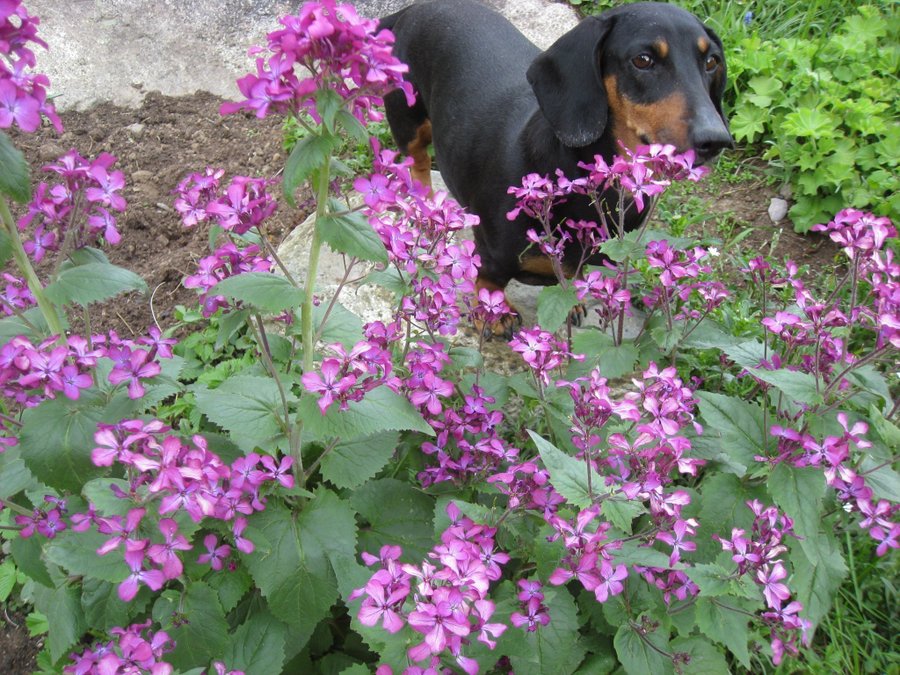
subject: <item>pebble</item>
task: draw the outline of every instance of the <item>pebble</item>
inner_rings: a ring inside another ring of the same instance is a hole
[[[131,134],[135,140],[139,140],[143,136],[145,128],[145,125],[141,123],[134,123],[125,127]]]
[[[153,172],[146,170],[136,170],[131,175],[132,179],[135,183],[144,182],[150,182],[153,178],[154,175]]]
[[[57,160],[62,155],[66,152],[63,147],[55,143],[43,143],[39,149],[39,157],[42,162],[48,162]]]
[[[768,209],[768,215],[773,223],[778,223],[786,217],[788,210],[788,202],[784,199],[775,197],[771,199]]]

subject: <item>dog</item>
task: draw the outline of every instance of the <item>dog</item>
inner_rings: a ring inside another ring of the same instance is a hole
[[[463,206],[481,218],[473,233],[481,263],[476,287],[502,291],[512,279],[543,286],[557,283],[550,260],[531,247],[525,233],[537,223],[522,213],[511,222],[507,217],[516,200],[507,190],[529,173],[553,175],[558,168],[570,179],[586,173],[578,165],[600,155],[608,162],[621,151],[620,143],[629,148],[656,143],[674,145],[680,153],[693,148],[698,162],[706,162],[733,143],[722,108],[727,68],[720,38],[688,11],[662,3],[635,3],[586,18],[543,52],[500,15],[476,0],[421,0],[381,20],[380,27],[390,29],[396,37],[394,54],[409,67],[408,79],[417,93],[416,103],[410,107],[401,91],[390,92],[385,99],[387,119],[398,148],[413,159],[412,176],[430,187],[430,144],[448,189]],[[587,197],[572,196],[554,210],[556,220],[597,221],[597,210]],[[568,244],[562,262],[567,274],[575,276],[582,253],[575,244]],[[515,313],[492,329],[495,335],[511,336],[520,318]],[[626,212],[626,229],[637,228],[642,218],[632,208]],[[618,198],[607,194],[603,208],[615,215]]]

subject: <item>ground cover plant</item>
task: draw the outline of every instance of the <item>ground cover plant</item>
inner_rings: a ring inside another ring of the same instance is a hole
[[[789,661],[825,618],[849,567],[841,550],[844,536],[869,542],[872,560],[897,548],[896,406],[880,366],[895,361],[898,338],[895,230],[888,219],[848,208],[819,228],[844,249],[844,276],[825,287],[809,284],[796,265],[751,257],[738,266],[748,285],[738,304],[720,279],[728,259],[713,248],[650,229],[626,234],[602,216],[579,231],[616,262],[541,293],[538,326],[524,328],[511,343],[526,369],[513,378],[494,375],[477,350],[457,347],[451,339],[473,315],[489,323],[506,311],[499,296],[471,294],[478,261],[460,232],[476,224],[447,195],[427,195],[395,153],[374,147],[375,169],[357,176],[332,154],[344,135],[366,143],[381,93],[400,84],[403,68],[389,56],[390,39],[351,11],[328,2],[307,4],[269,37],[268,53],[239,85],[246,98],[222,110],[291,115],[304,130],[288,160],[280,190],[290,205],[304,182],[316,193],[316,232],[306,281],[271,273],[280,266],[261,228],[277,206],[272,181],[200,167],[180,184],[175,202],[186,227],[208,227],[212,252],[184,282],[199,293],[199,307],[184,316],[201,329],[178,343],[154,326],[139,340],[91,333],[91,304],[143,284],[139,277],[110,264],[98,243],[116,245],[123,181],[111,156],[64,155],[32,192],[23,161],[3,134],[0,192],[24,205],[15,220],[3,201],[4,247],[24,278],[10,277],[3,298],[4,449],[0,461],[5,584],[35,605],[49,628],[45,670],[75,672],[279,672],[439,672],[442,668],[476,672],[688,672],[761,671]],[[538,222],[533,243],[551,255],[560,249],[552,205],[570,193],[614,186],[637,208],[650,210],[671,181],[699,179],[704,171],[666,147],[652,147],[589,165],[582,181],[530,175],[512,189]],[[0,78],[13,103],[0,125],[33,130],[38,110],[55,119],[27,46],[36,26],[14,2],[3,27],[11,65]],[[397,294],[393,318],[364,325],[334,298],[317,297],[312,281],[323,244],[346,254],[346,280],[363,275]],[[604,330],[566,331],[570,309],[592,299]],[[625,312],[640,314],[644,327],[632,338],[623,331]],[[77,318],[86,329],[81,337],[65,330]]]

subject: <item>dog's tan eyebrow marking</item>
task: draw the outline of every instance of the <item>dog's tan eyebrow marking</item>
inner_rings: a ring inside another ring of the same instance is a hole
[[[656,49],[657,53],[660,58],[665,59],[669,52],[669,46],[666,40],[660,38],[653,43],[654,48]]]
[[[710,46],[710,43],[708,39],[702,36],[698,38],[697,43],[699,49],[702,54],[705,54],[708,50]]]

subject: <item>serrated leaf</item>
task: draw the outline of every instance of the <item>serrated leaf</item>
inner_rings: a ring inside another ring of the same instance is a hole
[[[296,189],[309,178],[312,173],[323,168],[333,149],[333,144],[330,139],[312,133],[296,143],[286,162],[283,180],[283,189],[286,200],[292,207],[296,208],[296,202],[294,196]]]
[[[733,463],[747,468],[754,463],[754,456],[765,455],[765,446],[768,435],[765,428],[763,411],[758,404],[711,392],[699,391],[697,396],[701,413],[705,423],[705,434],[716,434],[721,436],[721,450]]]
[[[211,390],[199,385],[193,388],[198,409],[206,415],[210,420],[231,433],[233,440],[240,446],[246,449],[251,449],[257,444],[281,431],[278,419],[283,413],[283,406],[277,383],[270,378],[247,375],[239,375],[228,378],[217,389]],[[293,396],[287,391],[288,401],[294,400]]]
[[[313,323],[318,336],[318,340],[324,343],[339,343],[348,348],[353,346],[364,339],[362,320],[355,314],[347,309],[337,301],[332,308],[324,324],[322,323],[327,309],[327,302],[313,307]]]
[[[710,598],[699,598],[696,603],[696,618],[698,627],[702,633],[711,639],[727,647],[743,666],[749,670],[751,666],[748,644],[749,634],[748,625],[749,617],[741,608],[729,609],[729,603],[736,603],[736,599],[730,599],[724,603],[720,604]]]
[[[0,194],[4,194],[15,201],[23,204],[28,202],[31,198],[31,189],[28,164],[23,155],[12,143],[8,135],[0,129]]]
[[[727,569],[715,563],[709,564],[698,564],[685,571],[687,575],[699,588],[701,597],[710,597],[727,595],[731,592],[732,571]]]
[[[38,486],[38,482],[28,469],[21,457],[21,450],[17,447],[12,447],[0,454],[0,500],[9,498],[26,489],[32,489]]]
[[[286,626],[264,609],[258,609],[242,624],[231,635],[223,657],[228,668],[242,671],[249,675],[264,675],[281,672],[285,656],[285,648]]]
[[[77,402],[59,398],[45,401],[36,407],[25,410],[22,417],[23,425],[20,441],[20,446],[26,465],[38,480],[53,488],[77,493],[84,483],[99,475],[103,470],[95,466],[91,460],[91,452],[94,446],[93,438],[98,422],[115,423],[120,419],[109,419],[105,411],[88,403],[83,395]]]
[[[614,647],[625,672],[629,675],[659,675],[672,672],[672,661],[662,654],[669,653],[668,639],[658,630],[641,636],[630,624],[626,623],[620,626],[614,638]]]
[[[821,521],[821,504],[826,488],[824,475],[820,469],[813,467],[794,467],[782,462],[772,472],[767,482],[767,488],[776,504],[794,521],[794,531],[800,538],[800,543],[810,560],[816,559],[817,551],[814,543],[818,538]]]
[[[324,457],[321,463],[322,477],[337,487],[350,489],[358,487],[374,476],[388,463],[395,453],[400,438],[398,432],[383,432],[360,439],[338,443],[330,453]]]
[[[647,510],[642,503],[638,501],[626,500],[618,497],[604,499],[601,503],[601,515],[612,523],[614,527],[623,531],[627,534],[632,534],[632,521]]]
[[[351,402],[347,410],[342,411],[335,405],[328,409],[326,414],[322,415],[313,396],[307,395],[300,400],[300,415],[304,422],[304,433],[308,433],[315,438],[339,438],[343,440],[352,440],[386,431],[400,431],[405,430],[420,431],[433,437],[434,431],[406,398],[384,386],[369,391],[361,401]]]
[[[298,307],[302,304],[304,297],[304,292],[289,282],[286,278],[272,273],[262,272],[247,272],[224,279],[214,286],[211,292],[217,295],[222,295],[233,301],[241,301],[264,312],[277,313]]]
[[[643,256],[646,245],[636,241],[631,237],[627,237],[623,239],[616,237],[603,242],[600,247],[600,252],[615,262],[622,262],[629,258],[635,259]]]
[[[229,641],[229,627],[215,591],[204,582],[191,582],[183,595],[165,593],[154,603],[153,616],[162,626],[175,643],[175,648],[166,655],[166,662],[171,663],[177,670],[187,670],[194,667],[208,665],[213,658],[220,658]],[[184,621],[174,622],[174,619],[183,615]]]
[[[680,637],[670,642],[670,648],[674,653],[687,654],[689,658],[683,672],[687,675],[722,675],[730,672],[724,655],[708,641],[698,637]]]
[[[407,483],[391,478],[386,478],[369,482],[355,490],[350,500],[351,505],[369,525],[359,531],[359,550],[376,554],[381,546],[388,544],[400,544],[411,561],[424,558],[434,543],[432,523],[435,499]]]
[[[577,333],[573,339],[573,352],[586,354],[586,359],[581,362],[575,361],[570,365],[569,380],[574,376],[585,375],[596,366],[600,369],[601,376],[610,379],[618,378],[634,372],[639,358],[639,352],[632,342],[626,342],[620,345],[615,345],[611,336],[594,330],[585,330]]]
[[[67,570],[70,574],[115,583],[123,582],[128,577],[128,568],[121,556],[114,553],[101,556],[96,553],[97,549],[108,540],[109,536],[100,534],[95,531],[75,532],[70,529],[59,534],[45,546],[45,555],[47,560]]]
[[[386,263],[388,259],[385,247],[380,237],[362,214],[358,213],[340,213],[341,206],[339,202],[332,205],[333,211],[316,218],[316,230],[319,235],[335,252],[347,254],[365,260],[378,263]]]
[[[209,581],[210,587],[216,591],[223,610],[227,613],[234,609],[246,593],[253,585],[252,579],[247,571],[242,566],[226,574],[217,574],[210,577]]]
[[[10,552],[19,570],[31,579],[47,587],[54,588],[54,583],[48,572],[47,566],[42,557],[42,543],[37,537],[23,538],[19,537],[9,542]]]
[[[47,618],[48,628],[48,640],[51,656],[55,662],[66,654],[70,647],[75,644],[87,628],[79,599],[78,589],[73,586],[62,586],[58,588],[52,588],[36,585],[34,589],[34,602],[36,609]]]
[[[5,603],[16,583],[17,577],[17,569],[12,560],[8,559],[0,563],[0,603]]]
[[[130,270],[113,265],[94,262],[68,268],[60,273],[55,281],[46,287],[46,295],[53,301],[59,304],[76,303],[84,307],[96,302],[107,300],[123,293],[135,291],[147,294],[148,288],[144,279]]]
[[[767,354],[771,356],[771,352],[767,352],[765,345],[761,342],[756,340],[752,340],[728,347],[723,350],[730,359],[743,368],[755,368],[759,366],[761,361],[766,358]]]
[[[638,542],[634,541],[624,541],[619,549],[613,553],[614,560],[615,564],[637,565],[650,567],[669,568],[669,555],[657,550],[651,548],[640,546]]]
[[[334,573],[321,547],[313,543],[309,547],[302,541],[298,524],[287,508],[270,505],[267,509],[250,517],[250,524],[261,536],[260,540],[254,539],[255,551],[243,557],[257,586],[268,601],[272,614],[297,629],[300,640],[304,645],[317,624],[327,615],[338,594]]]
[[[604,479],[591,469],[591,486],[594,492],[593,496],[588,488],[588,468],[587,464],[566,454],[551,443],[532,431],[527,431],[536,445],[542,461],[550,474],[550,481],[554,488],[570,503],[582,509],[590,507],[598,493],[603,493]]]
[[[515,675],[566,675],[573,672],[584,658],[585,650],[578,633],[579,627],[576,605],[571,595],[563,588],[545,590],[546,595],[544,603],[548,608],[551,619],[550,623],[531,633],[512,627],[506,630],[498,641],[497,651],[510,655]]]
[[[800,542],[790,541],[790,558],[793,570],[790,587],[797,594],[797,598],[803,605],[802,617],[811,621],[813,630],[826,615],[830,609],[836,592],[849,571],[840,550],[831,533],[821,533]]]
[[[796,371],[778,370],[768,370],[760,368],[747,368],[749,372],[755,377],[773,386],[783,393],[790,401],[812,405],[819,404],[824,400],[816,383],[816,379],[813,375]]]
[[[325,127],[329,132],[333,133],[336,113],[341,109],[344,99],[335,91],[329,88],[324,88],[316,91],[314,95],[316,104],[316,109]]]
[[[82,582],[81,604],[87,625],[95,629],[104,631],[117,626],[121,627],[129,624],[131,619],[144,611],[150,599],[150,593],[140,592],[131,602],[125,603],[119,598],[116,584],[96,579],[85,578]],[[120,565],[125,563],[120,559]]]
[[[571,310],[579,304],[578,298],[574,287],[563,288],[557,285],[544,287],[538,295],[537,308],[538,321],[541,327],[547,331],[554,332],[564,325]]]
[[[338,110],[335,116],[336,122],[358,142],[365,145],[369,140],[369,133],[366,127],[353,115],[344,108]]]
[[[734,475],[726,473],[716,473],[705,478],[701,486],[701,510],[699,515],[700,527],[695,538],[697,545],[696,555],[698,560],[708,561],[714,559],[721,550],[721,546],[712,539],[712,535],[730,536],[732,526],[749,530],[753,521],[753,512],[747,507],[746,502],[753,499],[766,500],[764,487],[745,484]]]

